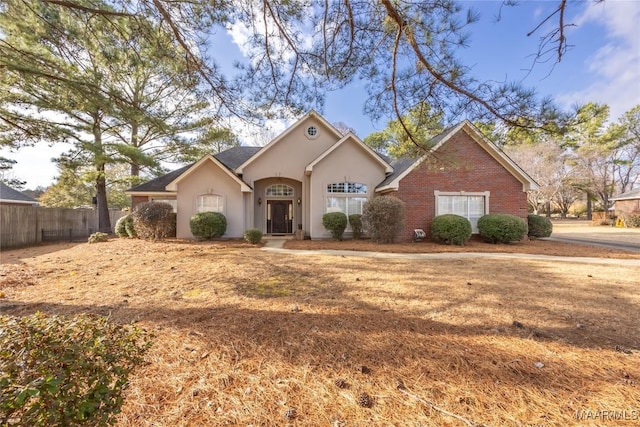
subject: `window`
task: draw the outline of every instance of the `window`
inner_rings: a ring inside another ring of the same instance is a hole
[[[351,182],[340,182],[327,184],[327,193],[331,194],[326,199],[326,206],[325,210],[327,213],[332,212],[343,212],[348,216],[354,214],[362,214],[364,204],[368,198],[361,196],[353,196],[356,195],[366,195],[368,188],[366,184]]]
[[[177,200],[175,199],[154,198],[153,198],[152,197],[151,201],[166,203],[171,205],[173,209],[173,212],[176,213],[177,211]]]
[[[224,213],[224,197],[217,195],[202,195],[197,197],[196,212],[217,212]]]
[[[285,184],[274,184],[266,188],[266,196],[285,197],[290,197],[294,195],[294,190],[292,187]]]
[[[361,183],[341,182],[339,183],[333,183],[327,185],[327,192],[332,193],[367,194],[367,185]]]
[[[473,232],[477,232],[477,220],[488,212],[488,208],[489,192],[479,193],[441,193],[436,191],[436,215],[450,214],[454,214],[462,216],[468,219],[471,223]]]
[[[313,126],[309,126],[306,130],[306,135],[311,138],[313,138],[317,137],[318,133],[318,131],[317,127]]]

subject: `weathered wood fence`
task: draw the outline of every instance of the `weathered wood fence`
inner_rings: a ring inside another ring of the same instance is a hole
[[[45,241],[65,241],[84,240],[93,232],[98,231],[98,214],[96,210],[86,209],[49,208],[33,206],[22,206],[0,205],[0,249],[5,249],[36,244]],[[115,211],[109,211],[112,230],[117,220],[127,212]]]

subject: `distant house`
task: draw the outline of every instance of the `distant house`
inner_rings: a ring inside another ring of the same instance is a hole
[[[268,235],[290,235],[299,229],[312,239],[330,238],[330,234],[322,225],[323,213],[339,211],[348,215],[362,213],[363,204],[372,197],[394,195],[406,202],[406,226],[399,240],[410,240],[414,229],[421,228],[428,232],[432,218],[438,214],[454,213],[467,217],[475,227],[478,217],[490,212],[512,214],[523,218],[527,216],[526,191],[537,188],[537,184],[517,165],[467,120],[446,130],[431,141],[431,153],[419,158],[405,158],[392,162],[376,153],[352,133],[343,134],[312,110],[264,147],[236,147],[214,155],[208,155],[196,162],[130,189],[127,193],[132,196],[132,208],[142,202],[154,200],[171,203],[177,213],[177,238],[191,238],[189,220],[196,212],[217,211],[226,215],[228,224],[226,237],[241,237],[245,229],[256,228]]]
[[[38,203],[36,200],[19,191],[12,188],[8,186],[3,183],[0,183],[0,205],[21,205],[19,206],[37,205]]]
[[[623,193],[611,198],[610,200],[615,202],[614,207],[616,214],[624,217],[633,213],[640,213],[640,189],[636,189]]]

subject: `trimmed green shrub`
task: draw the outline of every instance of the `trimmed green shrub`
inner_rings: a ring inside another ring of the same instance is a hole
[[[134,223],[133,218],[131,214],[130,214],[125,217],[126,218],[124,224],[126,232],[130,239],[131,238],[136,238],[138,237],[136,232]]]
[[[362,237],[362,215],[360,214],[351,214],[353,215],[349,215],[348,220],[352,230],[352,235],[354,239],[358,239]]]
[[[362,218],[364,229],[368,232],[372,239],[378,243],[393,243],[396,239],[404,227],[405,209],[405,204],[399,198],[392,196],[379,196],[367,201],[364,205]]]
[[[434,217],[431,224],[431,235],[436,241],[450,245],[464,245],[470,238],[472,234],[472,228],[471,224],[467,218],[453,214],[445,214]]]
[[[224,235],[226,231],[227,225],[226,217],[222,213],[216,212],[200,212],[191,217],[190,222],[190,228],[191,232],[196,238],[208,240],[214,238],[220,237]]]
[[[260,243],[262,239],[263,235],[261,231],[257,229],[249,229],[244,232],[244,240],[248,241],[249,243],[256,244]]]
[[[106,233],[98,232],[91,234],[88,239],[88,243],[93,244],[91,243],[107,242],[109,237],[110,236]]]
[[[144,362],[143,356],[151,344],[148,336],[136,327],[117,325],[106,318],[83,314],[72,317],[49,315],[39,313],[21,318],[0,315],[0,425],[33,426],[113,426],[123,403],[123,392],[127,388],[129,375]]]
[[[625,219],[625,224],[627,227],[636,228],[640,228],[640,211],[633,211],[632,213],[627,215]]]
[[[553,224],[549,218],[533,214],[528,214],[528,236],[532,238],[543,238],[548,237],[552,234],[553,228]]]
[[[507,243],[522,240],[527,233],[527,224],[524,219],[510,214],[489,214],[482,217],[478,220],[478,228],[480,236],[487,242],[492,243]]]
[[[327,230],[329,230],[333,238],[337,240],[342,240],[343,235],[345,230],[347,226],[348,220],[346,214],[339,212],[331,212],[323,215],[322,219],[323,225]]]
[[[137,206],[131,216],[132,216],[135,234],[141,238],[147,240],[157,240],[171,236],[172,232],[175,234],[175,230],[176,226],[175,221],[176,216],[173,213],[173,208],[170,204],[162,202],[152,202],[144,202]]]
[[[130,215],[125,215],[117,220],[114,230],[117,236],[121,238],[129,237],[129,233],[128,235],[126,228],[126,224],[125,224],[127,220],[130,220]]]

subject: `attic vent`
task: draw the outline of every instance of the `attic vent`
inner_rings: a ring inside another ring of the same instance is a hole
[[[306,136],[313,139],[314,137],[315,139],[318,135],[318,131],[317,127],[313,126],[309,126],[306,130]]]

